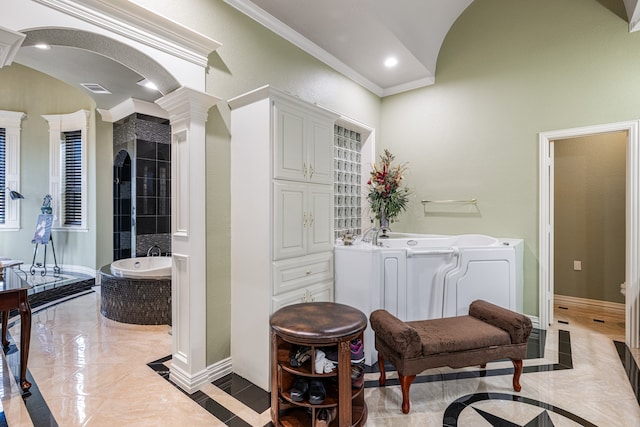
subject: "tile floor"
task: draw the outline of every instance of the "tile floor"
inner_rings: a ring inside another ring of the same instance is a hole
[[[171,349],[169,326],[143,326],[122,324],[103,318],[99,313],[100,297],[99,287],[95,287],[78,296],[34,309],[29,365],[30,377],[34,384],[30,394],[22,396],[15,382],[19,352],[14,343],[19,342],[20,324],[9,318],[11,346],[2,359],[0,394],[0,426],[200,426],[270,426],[268,394],[240,377],[231,375],[216,381],[189,397],[168,381]],[[556,316],[561,322],[546,331],[535,331],[521,380],[522,392],[514,393],[511,387],[511,362],[491,362],[485,370],[470,368],[461,370],[435,369],[423,373],[411,387],[411,413],[405,416],[400,411],[401,393],[390,371],[386,387],[378,387],[376,372],[367,373],[365,395],[369,411],[368,426],[640,426],[640,380],[637,367],[640,352],[624,347],[624,326],[619,322],[596,322],[580,313],[558,310]]]

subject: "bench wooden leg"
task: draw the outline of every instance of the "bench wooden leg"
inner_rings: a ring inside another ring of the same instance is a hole
[[[514,366],[513,385],[514,390],[518,392],[522,391],[521,390],[520,379],[523,369],[523,364],[522,360],[517,360],[513,359],[512,361]]]
[[[378,352],[378,362],[380,374],[379,380],[379,384],[380,386],[384,386],[386,382],[386,376],[384,364],[384,360],[383,356],[381,352]]]
[[[405,414],[409,413],[410,409],[409,389],[412,383],[416,377],[416,375],[405,376],[398,373],[401,387],[403,401],[402,402],[402,412]]]

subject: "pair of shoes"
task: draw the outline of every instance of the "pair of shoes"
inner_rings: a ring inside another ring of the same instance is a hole
[[[336,418],[337,412],[336,406],[331,408],[324,408],[318,411],[316,425],[318,427],[327,427]]]
[[[361,339],[357,338],[350,343],[351,355],[351,360],[352,364],[357,364],[363,362],[365,358],[364,351],[364,347]]]
[[[297,378],[290,390],[290,394],[291,400],[295,402],[299,402],[303,401],[306,395],[309,390],[309,381],[305,378]]]
[[[361,364],[355,364],[357,365],[352,365],[351,370],[351,380],[352,388],[358,389],[363,387],[364,381],[365,367]]]
[[[311,379],[309,387],[309,404],[321,404],[324,402],[326,395],[326,390],[323,381],[318,379]]]
[[[315,358],[315,369],[317,374],[326,373],[330,373],[335,369],[335,365],[331,361],[327,360],[325,353],[321,349],[316,349]]]
[[[297,347],[293,347],[290,356],[290,365],[293,367],[300,367],[304,363],[311,358],[312,351],[310,347],[306,346],[301,346]]]

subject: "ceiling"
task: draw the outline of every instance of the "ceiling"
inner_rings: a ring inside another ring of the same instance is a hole
[[[43,50],[29,45],[21,47],[15,57],[14,62],[40,71],[84,91],[94,99],[99,109],[109,110],[129,98],[153,102],[162,95],[156,90],[152,90],[137,84],[144,77],[127,67],[111,59],[91,51],[72,47],[51,44],[49,49]],[[111,94],[94,93],[85,88],[80,84],[97,84],[108,90]]]
[[[223,0],[229,4],[343,74],[380,96],[386,96],[435,83],[437,58],[443,41],[454,22],[473,0],[403,0],[394,2],[387,0]],[[15,55],[14,61],[45,73],[87,92],[96,102],[98,108],[108,110],[131,98],[152,102],[162,95],[161,91],[150,90],[137,84],[144,76],[117,61],[86,49],[53,42],[49,50],[39,50],[34,45],[40,41],[30,34]],[[623,0],[630,23],[630,32],[640,28],[639,0]],[[100,84],[112,94],[94,94],[81,87],[81,83]],[[395,56],[398,61],[397,67],[387,68],[383,63],[388,56]],[[175,88],[171,83],[171,75],[166,75],[165,84],[161,86],[167,93]],[[38,38],[48,32],[40,31]]]
[[[471,4],[473,0],[403,0],[399,1],[379,0],[295,0],[224,0],[229,4],[380,96],[389,95],[435,83],[437,57],[445,36],[460,14]],[[385,67],[384,62],[388,57],[395,57],[399,63],[393,68]]]

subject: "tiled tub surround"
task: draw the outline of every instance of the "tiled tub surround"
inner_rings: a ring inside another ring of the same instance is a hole
[[[100,310],[101,314],[110,319],[123,323],[145,325],[159,325],[166,324],[171,325],[171,278],[152,278],[140,279],[115,277],[111,274],[109,265],[100,268],[101,288],[101,295]]]

